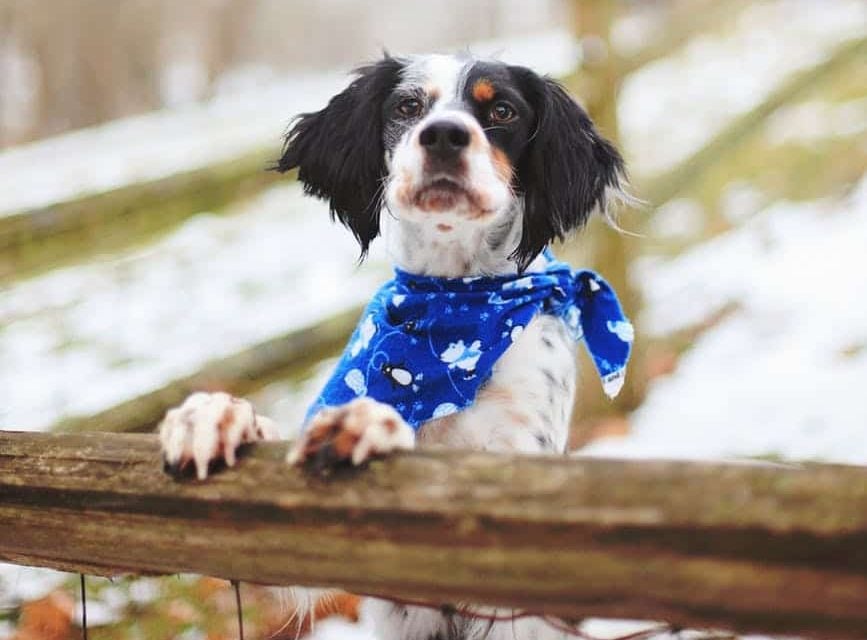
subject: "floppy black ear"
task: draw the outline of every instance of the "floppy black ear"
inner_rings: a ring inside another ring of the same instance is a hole
[[[563,239],[566,234],[584,225],[595,210],[606,212],[606,198],[611,189],[620,190],[624,174],[624,162],[615,147],[599,134],[586,112],[570,97],[562,86],[553,80],[539,76],[529,69],[515,68],[516,72],[523,77],[524,89],[536,113],[537,125],[531,140],[518,165],[518,178],[524,201],[523,235],[514,254],[520,268],[525,268],[553,239]]]
[[[381,183],[386,174],[382,129],[382,103],[397,83],[404,63],[387,55],[379,62],[356,69],[357,78],[342,92],[333,97],[325,108],[318,112],[303,114],[294,121],[286,137],[282,155],[275,168],[282,173],[298,166],[305,193],[329,201],[331,215],[350,229],[360,243],[363,257],[367,252],[370,242],[378,235],[381,200]]]

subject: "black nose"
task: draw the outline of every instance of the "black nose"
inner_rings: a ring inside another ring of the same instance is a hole
[[[418,137],[421,145],[427,152],[440,157],[454,157],[470,144],[470,131],[461,124],[449,121],[438,121],[430,124],[423,129]]]

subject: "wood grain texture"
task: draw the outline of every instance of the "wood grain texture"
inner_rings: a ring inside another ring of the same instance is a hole
[[[176,481],[163,474],[154,436],[89,433],[55,435],[2,432],[0,436],[0,560],[101,574],[123,571],[154,573],[194,572],[261,583],[339,586],[352,591],[449,602],[468,601],[503,605],[568,617],[609,616],[665,620],[678,625],[839,638],[867,638],[867,468],[815,465],[801,467],[622,461],[510,456],[465,452],[414,452],[375,461],[362,470],[342,470],[325,477],[284,466],[285,442],[256,446],[235,467],[204,482]]]

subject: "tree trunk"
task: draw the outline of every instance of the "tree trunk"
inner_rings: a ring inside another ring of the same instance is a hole
[[[581,72],[571,87],[603,135],[616,144],[618,140],[617,107],[617,96],[622,78],[617,58],[610,46],[610,30],[617,13],[617,3],[606,0],[575,0],[575,31],[581,42],[583,56]],[[582,353],[581,360],[581,382],[577,396],[573,427],[573,444],[581,444],[587,440],[596,423],[603,419],[628,412],[638,406],[643,396],[645,383],[641,334],[637,331],[625,384],[616,401],[612,403],[602,393],[592,361]],[[639,250],[638,239],[612,229],[599,220],[594,220],[585,232],[571,244],[586,244],[591,265],[605,277],[617,292],[628,315],[636,322],[641,303],[639,294],[629,281],[629,265]],[[566,252],[576,255],[575,248],[569,247]]]

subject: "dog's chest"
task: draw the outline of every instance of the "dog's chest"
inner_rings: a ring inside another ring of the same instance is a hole
[[[491,378],[479,391],[474,404],[458,414],[423,424],[419,434],[419,442],[491,450],[516,450],[526,452],[561,452],[565,450],[576,385],[576,345],[563,321],[552,315],[540,314],[529,323],[521,335],[496,363]]]

